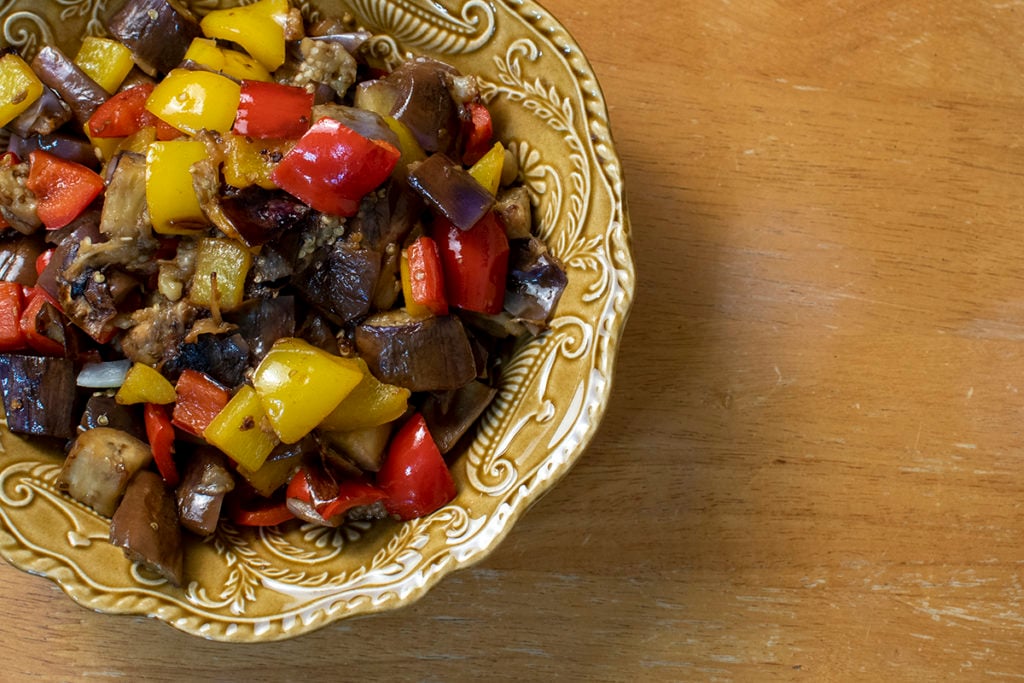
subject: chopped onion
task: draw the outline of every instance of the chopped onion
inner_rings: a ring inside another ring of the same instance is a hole
[[[99,389],[120,387],[123,383],[131,363],[130,359],[85,364],[77,378],[76,383],[79,387]]]

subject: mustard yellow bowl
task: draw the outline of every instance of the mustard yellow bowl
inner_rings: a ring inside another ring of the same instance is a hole
[[[447,574],[479,561],[497,546],[528,507],[557,482],[581,456],[597,428],[610,394],[615,356],[634,293],[635,277],[620,166],[610,135],[606,105],[590,64],[568,32],[546,11],[532,0],[328,0],[300,3],[305,16],[351,13],[378,36],[373,45],[378,58],[397,63],[411,54],[434,56],[478,77],[494,114],[496,134],[518,157],[523,181],[531,194],[540,233],[567,268],[569,283],[549,332],[521,348],[509,365],[497,398],[481,421],[475,440],[452,466],[459,492],[455,501],[428,517],[409,522],[352,523],[337,529],[292,525],[255,531],[226,524],[208,540],[193,539],[186,549],[186,583],[178,589],[126,560],[120,549],[108,544],[109,520],[58,492],[54,484],[63,455],[0,429],[0,554],[16,567],[52,579],[79,604],[98,611],[153,616],[185,632],[220,641],[255,642],[291,638],[347,617],[396,608],[416,600]],[[3,5],[1,42],[31,56],[44,44],[55,44],[74,55],[83,35],[104,34],[106,19],[120,7],[120,2],[14,0]],[[217,1],[199,0],[191,5],[199,15],[218,6]]]

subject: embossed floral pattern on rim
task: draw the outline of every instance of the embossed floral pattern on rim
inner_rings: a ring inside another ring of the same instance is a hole
[[[188,551],[188,585],[178,590],[126,561],[107,541],[108,521],[56,492],[53,483],[61,462],[59,455],[0,431],[0,553],[16,567],[51,578],[79,604],[99,611],[153,616],[185,632],[216,640],[246,642],[286,639],[319,628],[342,618],[396,608],[417,599],[448,573],[479,561],[498,545],[524,511],[568,472],[594,435],[609,397],[615,354],[634,294],[635,280],[620,166],[610,135],[607,109],[591,66],[567,31],[534,1],[326,0],[297,3],[308,17],[349,10],[366,26],[387,36],[374,39],[376,57],[395,64],[413,53],[434,56],[480,77],[484,95],[493,108],[499,136],[517,156],[543,236],[566,265],[571,282],[549,332],[519,349],[505,374],[497,399],[483,419],[474,442],[452,467],[460,492],[454,502],[431,516],[408,523],[351,524],[336,530],[294,526],[244,532],[227,525],[211,538],[194,542]],[[105,18],[117,8],[95,0],[64,1],[41,8],[27,0],[0,2],[1,40],[28,55],[49,42],[72,52],[83,34],[102,34]],[[199,14],[219,4],[213,0],[192,2]]]

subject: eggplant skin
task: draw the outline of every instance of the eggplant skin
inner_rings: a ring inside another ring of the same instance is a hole
[[[372,250],[352,247],[342,242],[338,242],[328,248],[329,252],[297,276],[295,282],[303,298],[336,324],[344,324],[365,316],[369,311],[380,274],[382,254]]]
[[[112,518],[110,528],[110,541],[123,549],[126,557],[133,561],[141,563],[162,576],[175,586],[182,585],[183,569],[183,558],[182,535],[174,496],[165,486],[160,476],[149,470],[141,470],[130,482],[123,498]]]
[[[477,375],[476,363],[468,336],[459,319],[453,316],[414,318],[401,311],[391,311],[369,317],[355,329],[354,339],[357,350],[366,362],[374,376],[383,382],[407,388],[413,391],[446,391],[456,389],[473,380]]]
[[[0,385],[8,427],[12,432],[69,439],[74,437],[75,431],[74,409],[75,399],[75,383],[74,364],[70,359],[54,357],[43,357],[13,354],[0,354]]]
[[[71,445],[56,483],[58,489],[105,516],[111,516],[115,511],[121,498],[133,475],[152,461],[151,450],[146,443],[121,430],[108,427],[97,427],[81,433]]]
[[[112,19],[108,26],[110,33],[130,49],[137,66],[151,76],[167,73],[180,64],[193,39],[203,35],[199,25],[189,10],[173,0],[129,0]]]

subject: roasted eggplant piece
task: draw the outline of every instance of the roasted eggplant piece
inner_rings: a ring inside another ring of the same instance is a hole
[[[421,412],[438,447],[442,454],[448,453],[469,430],[490,404],[497,393],[496,389],[480,381],[473,381],[454,391],[429,395],[421,408]]]
[[[0,164],[0,215],[14,230],[25,235],[33,234],[42,227],[42,223],[37,214],[37,201],[35,195],[26,188],[26,183],[30,168],[29,162],[25,160],[15,164]]]
[[[518,186],[500,191],[494,206],[494,210],[504,227],[509,240],[530,238],[532,234],[532,210],[528,190],[524,187]]]
[[[395,310],[371,316],[355,328],[354,339],[356,348],[372,372],[380,381],[418,391],[444,391],[456,389],[473,380],[477,375],[475,359],[466,331],[457,317],[445,316],[418,318],[410,316],[402,310]]]
[[[112,392],[97,392],[88,397],[79,425],[79,430],[83,431],[103,427],[107,427],[126,432],[141,441],[147,439],[144,427],[143,418],[138,405],[124,405],[117,403]]]
[[[295,279],[296,286],[305,299],[336,324],[343,324],[357,320],[369,312],[380,273],[382,259],[380,252],[356,247],[344,241],[340,241],[319,251],[312,265],[297,275]]]
[[[220,210],[229,221],[247,246],[259,246],[272,241],[285,231],[306,219],[311,211],[310,207],[280,190],[267,190],[255,185],[242,189],[232,189],[220,198]]]
[[[61,133],[51,133],[26,137],[12,136],[9,142],[8,149],[22,159],[28,159],[32,151],[40,150],[61,158],[76,162],[95,170],[99,168],[100,164],[94,148],[87,140]]]
[[[460,126],[457,106],[450,94],[449,85],[450,79],[457,74],[454,68],[446,64],[427,58],[417,58],[404,63],[384,79],[386,83],[394,85],[396,98],[391,114],[409,128],[425,152],[447,153],[453,149]]]
[[[183,573],[183,557],[182,536],[174,497],[157,474],[147,469],[137,473],[128,486],[123,499],[113,515],[110,527],[110,542],[123,549],[126,557],[132,561],[140,563],[163,577],[174,586],[181,586]]]
[[[193,39],[203,36],[199,24],[189,9],[174,0],[129,0],[108,24],[108,31],[131,50],[136,65],[151,77],[164,74],[179,65]]]
[[[44,250],[44,245],[41,240],[33,237],[16,234],[0,241],[0,281],[15,282],[27,287],[33,286],[37,280],[35,265],[37,258]]]
[[[435,154],[422,162],[409,165],[409,183],[435,211],[443,215],[453,224],[461,230],[467,230],[477,223],[494,206],[495,198],[461,166],[443,154]]]
[[[195,341],[182,343],[175,354],[164,363],[162,370],[164,375],[175,380],[186,369],[196,370],[209,376],[219,383],[232,388],[240,386],[245,378],[245,373],[249,366],[249,346],[241,335],[236,333],[226,337],[212,334],[199,334]]]
[[[527,325],[534,334],[546,328],[568,282],[564,267],[541,240],[532,237],[527,239],[519,239],[510,241],[510,256],[504,303],[504,309],[516,319]]]
[[[187,462],[182,480],[176,490],[178,517],[182,526],[196,534],[203,536],[209,535],[215,531],[226,494],[234,489],[235,483],[226,459],[221,452],[213,448],[199,448]]]
[[[391,431],[390,422],[381,425],[344,432],[322,432],[323,439],[332,447],[342,452],[349,460],[357,465],[363,472],[378,472],[386,454],[387,446]]]
[[[295,335],[296,322],[295,299],[291,296],[281,296],[271,299],[255,299],[245,303],[242,307],[231,312],[224,317],[226,321],[237,326],[248,347],[252,363],[257,364],[266,354],[275,341],[284,337],[291,337]]]
[[[71,109],[56,92],[49,88],[44,88],[41,96],[27,109],[6,126],[14,135],[24,139],[35,134],[45,136],[52,133],[69,121],[72,117]],[[18,154],[22,158],[27,158],[27,155]],[[19,153],[12,145],[11,150]]]
[[[57,487],[78,501],[93,508],[98,513],[109,517],[114,514],[131,478],[152,461],[152,454],[148,445],[124,431],[108,427],[98,427],[80,433],[72,444],[57,480]]]
[[[33,356],[12,354],[0,354],[0,384],[8,427],[12,432],[68,439],[74,437],[75,372],[73,362],[67,358]]]
[[[94,112],[109,96],[105,90],[83,71],[66,55],[57,47],[46,45],[39,50],[32,62],[31,66],[41,81],[56,92],[71,109],[72,114],[78,123],[84,126]]]

